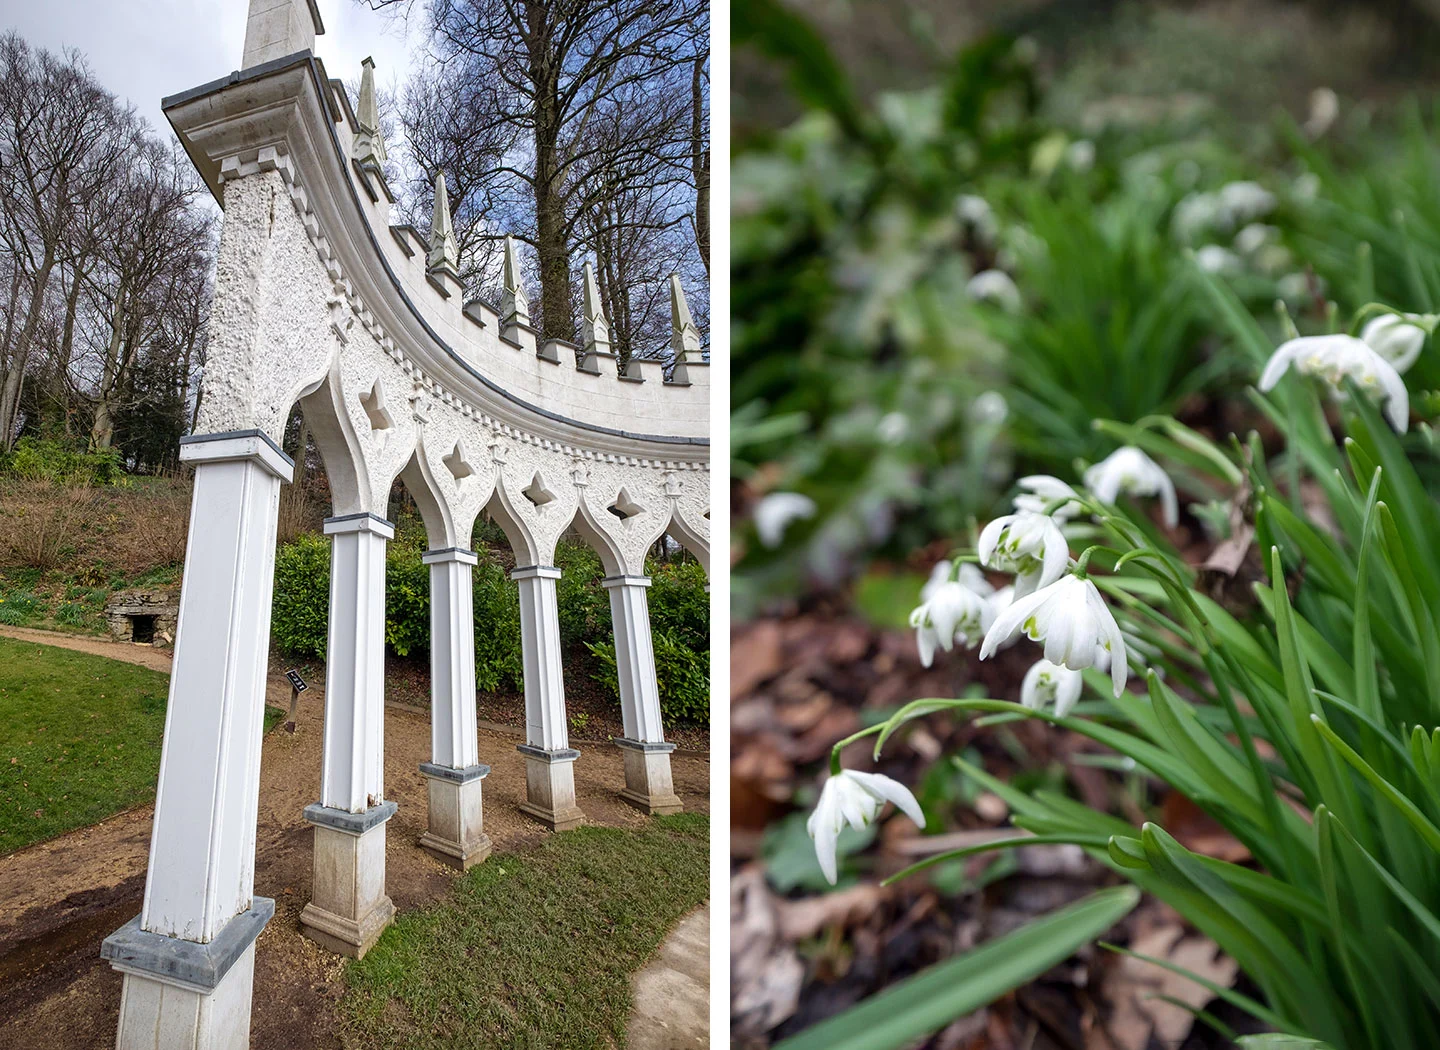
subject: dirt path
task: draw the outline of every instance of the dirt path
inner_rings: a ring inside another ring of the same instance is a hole
[[[631,977],[634,1003],[627,1030],[627,1050],[705,1050],[709,1045],[709,938],[710,910],[708,903],[683,918],[667,936],[653,960]]]
[[[146,806],[0,859],[0,1050],[112,1048],[119,1003],[121,978],[97,957],[101,940],[139,912],[154,806]],[[260,1050],[297,1047],[340,1048],[334,1006],[343,993],[343,962],[300,936],[298,919],[310,885],[312,833],[301,817],[303,807],[318,798],[323,710],[323,680],[301,695],[298,732],[271,731],[263,743],[257,838],[255,893],[276,899],[276,915],[258,941],[251,1046]],[[410,710],[386,709],[386,797],[399,803],[387,831],[387,888],[398,910],[419,908],[445,894],[455,874],[415,845],[425,826],[426,788],[417,766],[429,757],[429,718]],[[525,793],[525,764],[510,733],[479,732],[480,757],[493,768],[486,782],[485,826],[498,852],[523,849],[551,833],[519,812]],[[624,784],[621,754],[613,745],[579,745],[583,753],[575,768],[577,799],[592,823],[634,827],[648,819],[617,797]],[[4,634],[142,663],[162,658],[168,672],[169,652],[7,627]],[[708,812],[709,758],[678,752],[672,760],[676,789],[691,811]],[[269,679],[268,700],[277,707],[289,705],[289,684],[278,673]]]
[[[0,635],[24,641],[36,642],[139,665],[169,674],[172,664],[172,650],[119,642],[103,637],[65,634],[53,631],[7,626],[0,626]]]

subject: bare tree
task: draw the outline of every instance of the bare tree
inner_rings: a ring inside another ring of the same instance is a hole
[[[12,313],[22,310],[0,352],[0,447],[9,448],[13,442],[21,389],[55,269],[76,257],[78,218],[113,177],[131,140],[132,118],[93,80],[79,55],[72,52],[58,57],[46,51],[34,51],[14,32],[0,37],[0,172],[5,172],[0,201],[0,237],[14,270]]]
[[[498,218],[523,189],[525,210],[508,216],[509,230],[489,224],[482,236],[493,239],[509,231],[535,248],[541,289],[536,316],[545,337],[571,339],[576,335],[572,259],[596,205],[597,166],[627,167],[631,159],[662,166],[675,158],[656,155],[657,145],[669,150],[688,144],[684,135],[628,141],[623,147],[632,157],[616,157],[613,143],[596,146],[591,127],[643,98],[676,97],[676,82],[688,83],[696,39],[708,30],[708,5],[699,0],[434,0],[429,9],[442,91],[460,102],[439,123],[452,133],[427,136],[424,127],[406,121],[425,163],[462,162],[469,170],[445,168],[448,181],[484,189],[477,213]],[[371,7],[406,6],[411,0],[370,0]],[[447,159],[433,146],[440,141],[455,147]]]

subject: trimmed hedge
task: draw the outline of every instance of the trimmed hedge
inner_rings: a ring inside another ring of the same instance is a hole
[[[646,566],[653,579],[649,601],[662,712],[667,722],[705,723],[709,716],[709,610],[703,569],[694,562],[663,564],[651,562]],[[557,585],[560,631],[570,675],[593,679],[618,703],[618,693],[609,595],[600,584],[604,571],[597,554],[584,544],[561,541],[555,561],[563,574]],[[327,642],[331,544],[323,535],[303,534],[277,551],[271,634],[277,649],[286,655],[324,659]],[[518,591],[496,549],[482,544],[473,574],[476,686],[486,692],[524,690]],[[387,549],[385,638],[389,648],[399,656],[423,656],[429,649],[430,609],[429,569],[419,560],[426,546],[423,527],[403,522]]]

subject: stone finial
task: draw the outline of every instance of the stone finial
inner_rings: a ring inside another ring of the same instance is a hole
[[[591,263],[586,261],[583,270],[583,321],[584,353],[588,355],[597,352],[609,353],[610,349],[609,327],[601,303],[597,280]]]
[[[246,69],[302,51],[313,50],[316,36],[325,33],[316,0],[250,0],[249,5],[241,69]]]
[[[503,291],[501,308],[503,326],[529,325],[530,319],[528,297],[524,289],[516,246],[513,237],[507,233],[504,244]]]
[[[362,77],[356,113],[357,128],[352,148],[352,157],[364,167],[372,168],[377,174],[382,173],[387,156],[380,124],[374,79],[374,62],[370,56],[362,60]]]
[[[701,344],[699,331],[692,319],[678,274],[670,273],[669,278],[671,297],[672,330],[671,346],[676,362],[683,362],[687,360],[699,361],[701,353]]]
[[[430,247],[427,259],[427,270],[432,273],[442,273],[459,283],[458,264],[458,247],[454,234],[443,170],[437,169],[435,178],[434,205],[431,224]]]

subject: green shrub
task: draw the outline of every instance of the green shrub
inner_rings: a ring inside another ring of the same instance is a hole
[[[659,563],[652,559],[647,562],[647,572],[652,578],[648,601],[652,631],[665,631],[677,641],[697,651],[708,651],[710,647],[709,620],[709,595],[705,589],[707,579],[703,568],[698,562],[690,561]]]
[[[396,538],[388,545],[386,561],[386,608],[385,641],[397,655],[425,654],[429,651],[430,631],[430,597],[429,568],[420,560],[426,543],[422,527],[398,529]]]
[[[87,451],[58,440],[27,437],[20,438],[11,452],[0,454],[0,476],[11,476],[31,481],[46,480],[62,483],[108,485],[124,480],[118,449]]]
[[[327,647],[331,543],[325,536],[303,533],[291,542],[280,547],[277,553],[272,611],[272,637],[279,651],[287,655],[323,658]]]
[[[494,551],[481,548],[479,562],[473,569],[473,608],[475,631],[475,659],[477,688],[491,692],[507,689],[518,691],[523,689],[523,666],[521,646],[518,590]]]

